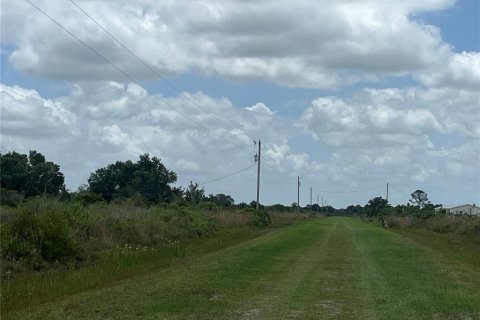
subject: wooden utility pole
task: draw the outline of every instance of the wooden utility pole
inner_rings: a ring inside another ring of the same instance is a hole
[[[389,184],[387,181],[386,196],[387,203],[388,205],[389,191]]]
[[[310,208],[312,211],[312,187],[310,187]]]
[[[259,139],[258,144],[258,148],[257,167],[257,187],[256,206],[256,210],[259,210],[259,201],[260,183],[260,172],[261,154],[261,142]]]
[[[300,178],[301,177],[297,176],[297,211],[300,212],[299,194],[300,186]]]

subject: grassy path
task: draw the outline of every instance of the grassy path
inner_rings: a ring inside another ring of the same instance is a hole
[[[12,319],[308,319],[480,319],[480,266],[461,262],[441,251],[406,236],[352,219],[342,218],[328,218],[276,230],[261,237],[145,276],[123,281],[113,286],[72,296],[66,299],[8,315]],[[480,256],[480,248],[475,248],[470,254]]]

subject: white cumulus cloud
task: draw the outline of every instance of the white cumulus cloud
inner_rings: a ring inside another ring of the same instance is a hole
[[[454,1],[437,0],[421,1],[323,1],[311,0],[289,1],[249,1],[233,0],[217,2],[201,1],[160,1],[148,0],[137,2],[97,1],[77,1],[93,17],[150,66],[163,75],[196,72],[230,78],[267,80],[283,85],[297,87],[332,88],[364,80],[375,81],[379,76],[436,70],[450,60],[457,68],[452,75],[460,78],[469,77],[469,71],[462,68],[464,56],[453,56],[451,47],[443,42],[437,28],[412,18],[418,12],[442,10],[453,5]],[[19,71],[42,77],[73,80],[100,79],[126,81],[124,76],[60,29],[26,2],[5,0],[2,7],[2,43],[9,46],[9,60]],[[86,43],[124,71],[139,79],[156,77],[139,62],[133,58],[71,3],[58,0],[50,1],[43,0],[35,3]],[[434,75],[426,75],[426,82],[435,82]]]

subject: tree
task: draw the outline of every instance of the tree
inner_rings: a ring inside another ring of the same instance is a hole
[[[355,205],[349,205],[345,210],[345,214],[348,215],[356,216],[357,215],[361,215],[363,212],[363,208],[359,205],[353,206]]]
[[[205,192],[203,188],[200,188],[198,183],[196,183],[190,182],[189,186],[186,188],[185,193],[185,199],[193,205],[197,204],[205,198]]]
[[[65,191],[64,176],[60,171],[60,166],[52,162],[46,161],[45,157],[39,152],[32,150],[28,156],[13,151],[3,155],[0,154],[1,161],[1,187],[10,190],[15,190],[23,193],[27,196],[34,196],[43,194],[54,195],[58,195]]]
[[[140,195],[147,201],[156,203],[163,202],[170,202],[173,197],[172,189],[169,184],[174,183],[177,178],[176,174],[172,171],[167,170],[157,157],[150,158],[149,154],[140,155],[139,161],[135,163],[129,160],[124,162],[120,161],[97,170],[91,174],[88,180],[90,191],[100,195],[107,201],[120,197],[124,197],[128,198]]]
[[[26,196],[33,196],[43,194],[58,195],[65,190],[64,181],[64,175],[60,171],[60,166],[52,162],[46,161],[45,157],[40,153],[34,150],[31,150],[28,157],[30,168],[28,183],[26,190]]]
[[[184,202],[185,191],[184,190],[182,187],[173,187],[172,189],[173,199],[171,199],[175,202]]]
[[[247,203],[243,202],[242,202],[238,204],[237,203],[236,207],[242,209],[248,208],[249,207]]]
[[[381,215],[388,205],[388,201],[385,199],[381,197],[376,197],[372,199],[368,201],[368,202],[365,206],[365,213],[370,216],[377,216]]]
[[[409,201],[412,205],[417,207],[421,209],[425,207],[428,204],[430,204],[430,201],[428,201],[428,197],[427,193],[421,190],[416,190],[411,194],[411,198]]]
[[[13,151],[6,154],[0,154],[0,159],[1,177],[0,183],[2,188],[10,190],[24,191],[26,185],[28,180],[30,165],[29,167],[28,159],[27,155],[16,153],[18,152]]]
[[[223,207],[230,207],[234,205],[234,200],[230,195],[226,195],[222,193],[214,195],[212,194],[209,195],[208,199],[217,205]]]

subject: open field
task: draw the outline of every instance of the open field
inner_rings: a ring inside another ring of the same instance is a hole
[[[456,250],[449,250],[449,238],[439,236],[429,245],[429,234],[390,231],[358,220],[346,218],[325,218],[296,224],[269,232],[257,238],[243,241],[214,252],[188,257],[172,265],[160,267],[153,272],[126,279],[62,299],[2,315],[7,319],[240,319],[480,319],[480,267],[477,263],[480,252],[478,245],[456,246]]]

